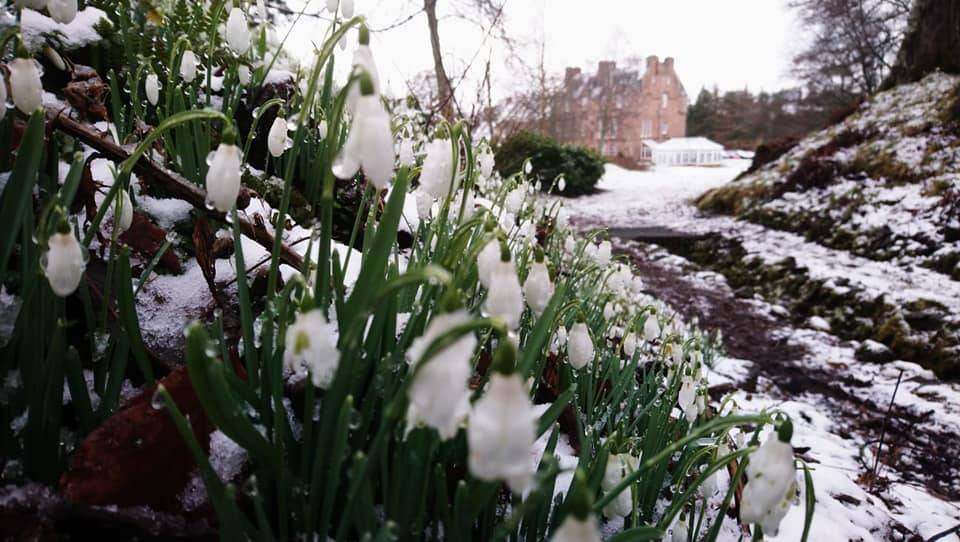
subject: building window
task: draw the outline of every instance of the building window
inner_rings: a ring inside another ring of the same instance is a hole
[[[641,138],[649,138],[653,137],[653,127],[652,120],[643,120],[641,124]]]
[[[666,109],[668,105],[668,94],[664,91],[661,96],[661,108]]]
[[[661,135],[665,137],[668,133],[669,128],[667,122],[661,122]]]
[[[607,156],[616,156],[618,151],[617,150],[617,146],[616,142],[609,141],[604,143],[603,150],[603,154]]]

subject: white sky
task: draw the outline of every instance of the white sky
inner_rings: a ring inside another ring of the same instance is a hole
[[[623,60],[653,54],[674,57],[677,71],[692,100],[703,85],[722,89],[776,90],[794,84],[789,75],[790,59],[799,46],[799,27],[782,0],[508,0],[503,12],[510,35],[526,43],[520,55],[529,66],[537,64],[539,40],[545,43],[545,64],[551,76],[562,77],[565,66],[579,66],[592,73],[597,61],[605,59]],[[451,5],[464,4],[470,0],[439,0],[440,34],[448,74],[455,79],[465,72],[466,80],[460,87],[460,102],[471,102],[488,57],[491,61],[494,101],[530,81],[526,69],[508,62],[503,45],[492,38],[484,40],[484,34],[475,24],[451,15]],[[407,80],[433,67],[425,14],[421,13],[401,27],[373,34],[372,45],[385,86],[393,95],[404,95]],[[356,12],[366,16],[372,29],[388,26],[421,8],[423,0],[356,0]],[[303,18],[294,29],[289,46],[303,57],[309,53],[311,40],[321,39],[329,22],[312,18]],[[320,11],[326,1],[312,0],[307,12]],[[298,9],[308,0],[291,0],[290,5]]]

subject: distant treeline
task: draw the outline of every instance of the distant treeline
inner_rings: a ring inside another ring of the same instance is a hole
[[[752,149],[763,142],[776,140],[788,136],[802,136],[811,131],[823,127],[833,111],[843,107],[835,97],[805,93],[799,89],[788,89],[772,93],[762,92],[754,94],[747,90],[721,92],[703,88],[688,110],[687,136],[704,136],[722,144],[727,148]]]

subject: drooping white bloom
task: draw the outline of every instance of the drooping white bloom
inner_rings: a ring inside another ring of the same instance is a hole
[[[356,111],[353,117],[350,133],[338,158],[333,167],[334,174],[340,179],[351,179],[362,167],[365,177],[380,190],[388,186],[393,174],[394,159],[393,142],[389,116],[377,94],[371,94],[359,97]]]
[[[128,230],[132,224],[133,218],[133,206],[132,201],[127,190],[120,188],[115,197],[115,209],[119,209],[119,215],[114,214],[114,220],[120,234]]]
[[[156,106],[159,101],[159,97],[160,85],[157,74],[151,73],[145,78],[145,93],[148,100],[151,105]]]
[[[661,331],[656,315],[650,314],[647,318],[644,324],[644,339],[649,342],[655,340],[660,337]]]
[[[326,9],[331,13],[335,13],[337,10],[338,4],[338,0],[326,0]]]
[[[16,107],[25,114],[30,114],[42,105],[42,92],[41,73],[37,62],[30,58],[16,58],[8,63],[11,96]]]
[[[524,294],[527,304],[535,315],[540,316],[548,305],[554,293],[554,286],[550,278],[549,271],[544,262],[533,262],[523,287]]]
[[[604,267],[609,264],[612,256],[611,252],[612,248],[609,240],[604,240],[598,245],[594,256],[595,260],[599,266]]]
[[[698,491],[701,496],[707,498],[714,496],[719,490],[719,472],[717,471],[708,476],[704,479],[703,483],[699,486]],[[721,457],[726,454],[722,454],[718,457]]]
[[[566,185],[565,177],[561,177],[558,182],[557,186],[560,192],[561,192],[565,191]]]
[[[686,413],[691,410],[695,413],[696,409],[694,402],[696,398],[696,392],[695,383],[693,377],[689,375],[684,375],[681,380],[681,385],[678,394],[678,407]]]
[[[505,208],[511,213],[517,214],[522,208],[525,198],[525,194],[522,188],[519,187],[507,193],[505,201]]]
[[[6,114],[7,106],[7,87],[6,83],[3,79],[2,74],[0,74],[0,121],[2,121]]]
[[[48,250],[41,259],[41,265],[52,289],[57,296],[65,297],[73,293],[78,286],[83,274],[86,263],[82,247],[72,231],[54,233],[48,240]]]
[[[209,167],[206,177],[207,203],[222,212],[228,212],[235,204],[241,184],[241,150],[235,145],[221,143],[209,160]]]
[[[766,535],[777,536],[780,522],[788,510],[796,493],[796,480],[793,450],[789,443],[781,441],[775,432],[757,451],[751,454],[747,469],[748,482],[744,488],[740,513],[741,522],[759,524]]]
[[[550,352],[554,354],[558,354],[561,347],[568,342],[568,334],[566,329],[563,325],[559,325],[555,333],[553,340],[551,344]]]
[[[610,492],[632,472],[637,469],[637,459],[627,454],[616,454],[609,456],[606,466],[604,476],[601,482],[601,486],[604,492]],[[617,517],[624,517],[633,512],[632,492],[629,487],[621,492],[603,508],[603,515],[610,519]]]
[[[266,22],[268,18],[268,14],[264,0],[257,0],[257,8],[258,16],[261,21]]]
[[[468,455],[469,472],[476,478],[487,481],[504,480],[514,492],[520,495],[528,486],[536,469],[529,454],[535,439],[535,419],[532,402],[522,378],[517,374],[506,375],[495,373],[490,377],[489,386],[484,396],[475,402],[471,410],[467,427]]]
[[[340,0],[340,7],[342,15],[345,19],[351,19],[354,15],[354,0]]]
[[[633,357],[637,347],[637,335],[633,332],[629,332],[624,338],[622,343],[624,352],[629,358]]]
[[[494,268],[500,261],[501,254],[500,245],[496,239],[491,239],[483,248],[478,255],[477,260],[478,278],[480,282],[485,288],[489,289],[491,282],[491,275]]]
[[[410,138],[405,138],[401,140],[398,151],[398,162],[403,166],[412,167],[415,163],[414,143]]]
[[[68,24],[73,21],[77,14],[78,9],[77,0],[47,0],[46,7],[51,18],[57,22],[64,24]]]
[[[328,125],[326,120],[322,120],[319,124],[317,128],[317,134],[320,139],[324,139],[327,137],[328,129]]]
[[[314,309],[305,313],[298,314],[295,321],[286,331],[284,358],[284,367],[298,373],[306,372],[310,375],[313,386],[326,389],[332,381],[340,361],[340,354],[336,347],[335,331],[319,309]]]
[[[441,438],[445,440],[454,436],[469,411],[470,390],[468,385],[472,370],[470,362],[477,344],[477,338],[471,333],[464,335],[429,359],[422,368],[416,369],[431,343],[456,327],[469,322],[469,314],[463,309],[454,312],[437,315],[432,319],[423,336],[414,340],[407,352],[407,360],[415,371],[409,392],[410,403],[407,414],[408,430],[420,423],[437,430]]]
[[[417,208],[418,217],[424,221],[429,220],[430,218],[434,200],[433,196],[420,189],[415,191],[415,200]]]
[[[278,116],[274,121],[268,133],[268,149],[271,155],[276,158],[280,157],[288,147],[288,128],[286,119]]]
[[[197,75],[197,70],[199,62],[195,54],[190,50],[185,50],[182,56],[180,67],[180,74],[182,79],[188,84],[193,82]]]
[[[483,307],[485,314],[489,316],[501,318],[509,330],[515,330],[519,325],[523,311],[524,303],[523,295],[514,265],[511,261],[504,261],[500,260],[491,270],[489,279],[490,283]]]
[[[607,320],[612,320],[616,314],[616,308],[613,302],[607,302],[604,307],[603,312],[604,318]]]
[[[580,519],[571,514],[565,518],[561,525],[549,540],[552,542],[601,542],[601,538],[596,519],[592,514],[585,519]]]
[[[238,68],[238,79],[241,85],[245,85],[249,84],[251,79],[251,71],[249,66],[245,65],[240,65]]]
[[[247,21],[242,9],[236,7],[230,10],[226,26],[225,36],[228,45],[236,54],[241,55],[249,49],[251,42],[250,31],[247,24]]]
[[[379,95],[381,87],[380,86],[379,73],[373,55],[372,51],[368,45],[360,44],[356,49],[353,56],[353,66],[355,71],[368,74],[373,87],[374,94]],[[354,112],[359,99],[361,97],[360,82],[355,81],[348,92],[347,103],[348,111]]]
[[[578,370],[584,368],[593,361],[595,352],[593,342],[586,324],[582,322],[576,322],[570,331],[567,346],[570,364],[573,368]]]
[[[671,542],[687,542],[689,538],[689,530],[686,518],[682,517],[672,526]]]
[[[489,178],[492,176],[495,163],[495,159],[494,154],[486,150],[479,154],[478,159],[479,166],[482,177]]]
[[[420,184],[421,188],[435,197],[441,199],[446,197],[454,187],[454,168],[451,142],[437,138],[426,145],[426,153],[420,177]]]

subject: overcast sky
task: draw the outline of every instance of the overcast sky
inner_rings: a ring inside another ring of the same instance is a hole
[[[538,42],[545,43],[545,63],[551,74],[561,78],[565,66],[579,66],[593,72],[597,60],[648,56],[674,56],[678,74],[692,99],[701,87],[717,85],[721,89],[774,90],[792,85],[788,63],[800,44],[798,25],[782,0],[506,0],[504,15],[509,34],[525,42],[520,55],[530,66],[537,63]],[[452,15],[451,4],[464,4],[469,0],[439,0],[440,36],[449,75],[455,79],[466,72],[461,93],[473,94],[488,58],[491,62],[495,100],[527,81],[521,66],[511,63],[501,42],[486,36],[475,24]],[[433,69],[426,19],[422,12],[403,26],[374,34],[372,43],[383,81],[394,95],[404,94],[407,81],[417,74]],[[423,0],[355,0],[357,13],[366,15],[372,29],[387,27],[420,9]],[[329,22],[306,17],[299,22],[289,43],[301,56],[309,51],[309,42],[322,36]],[[307,10],[314,13],[324,6],[324,0],[313,0]],[[292,0],[291,6],[303,5],[304,0]]]

